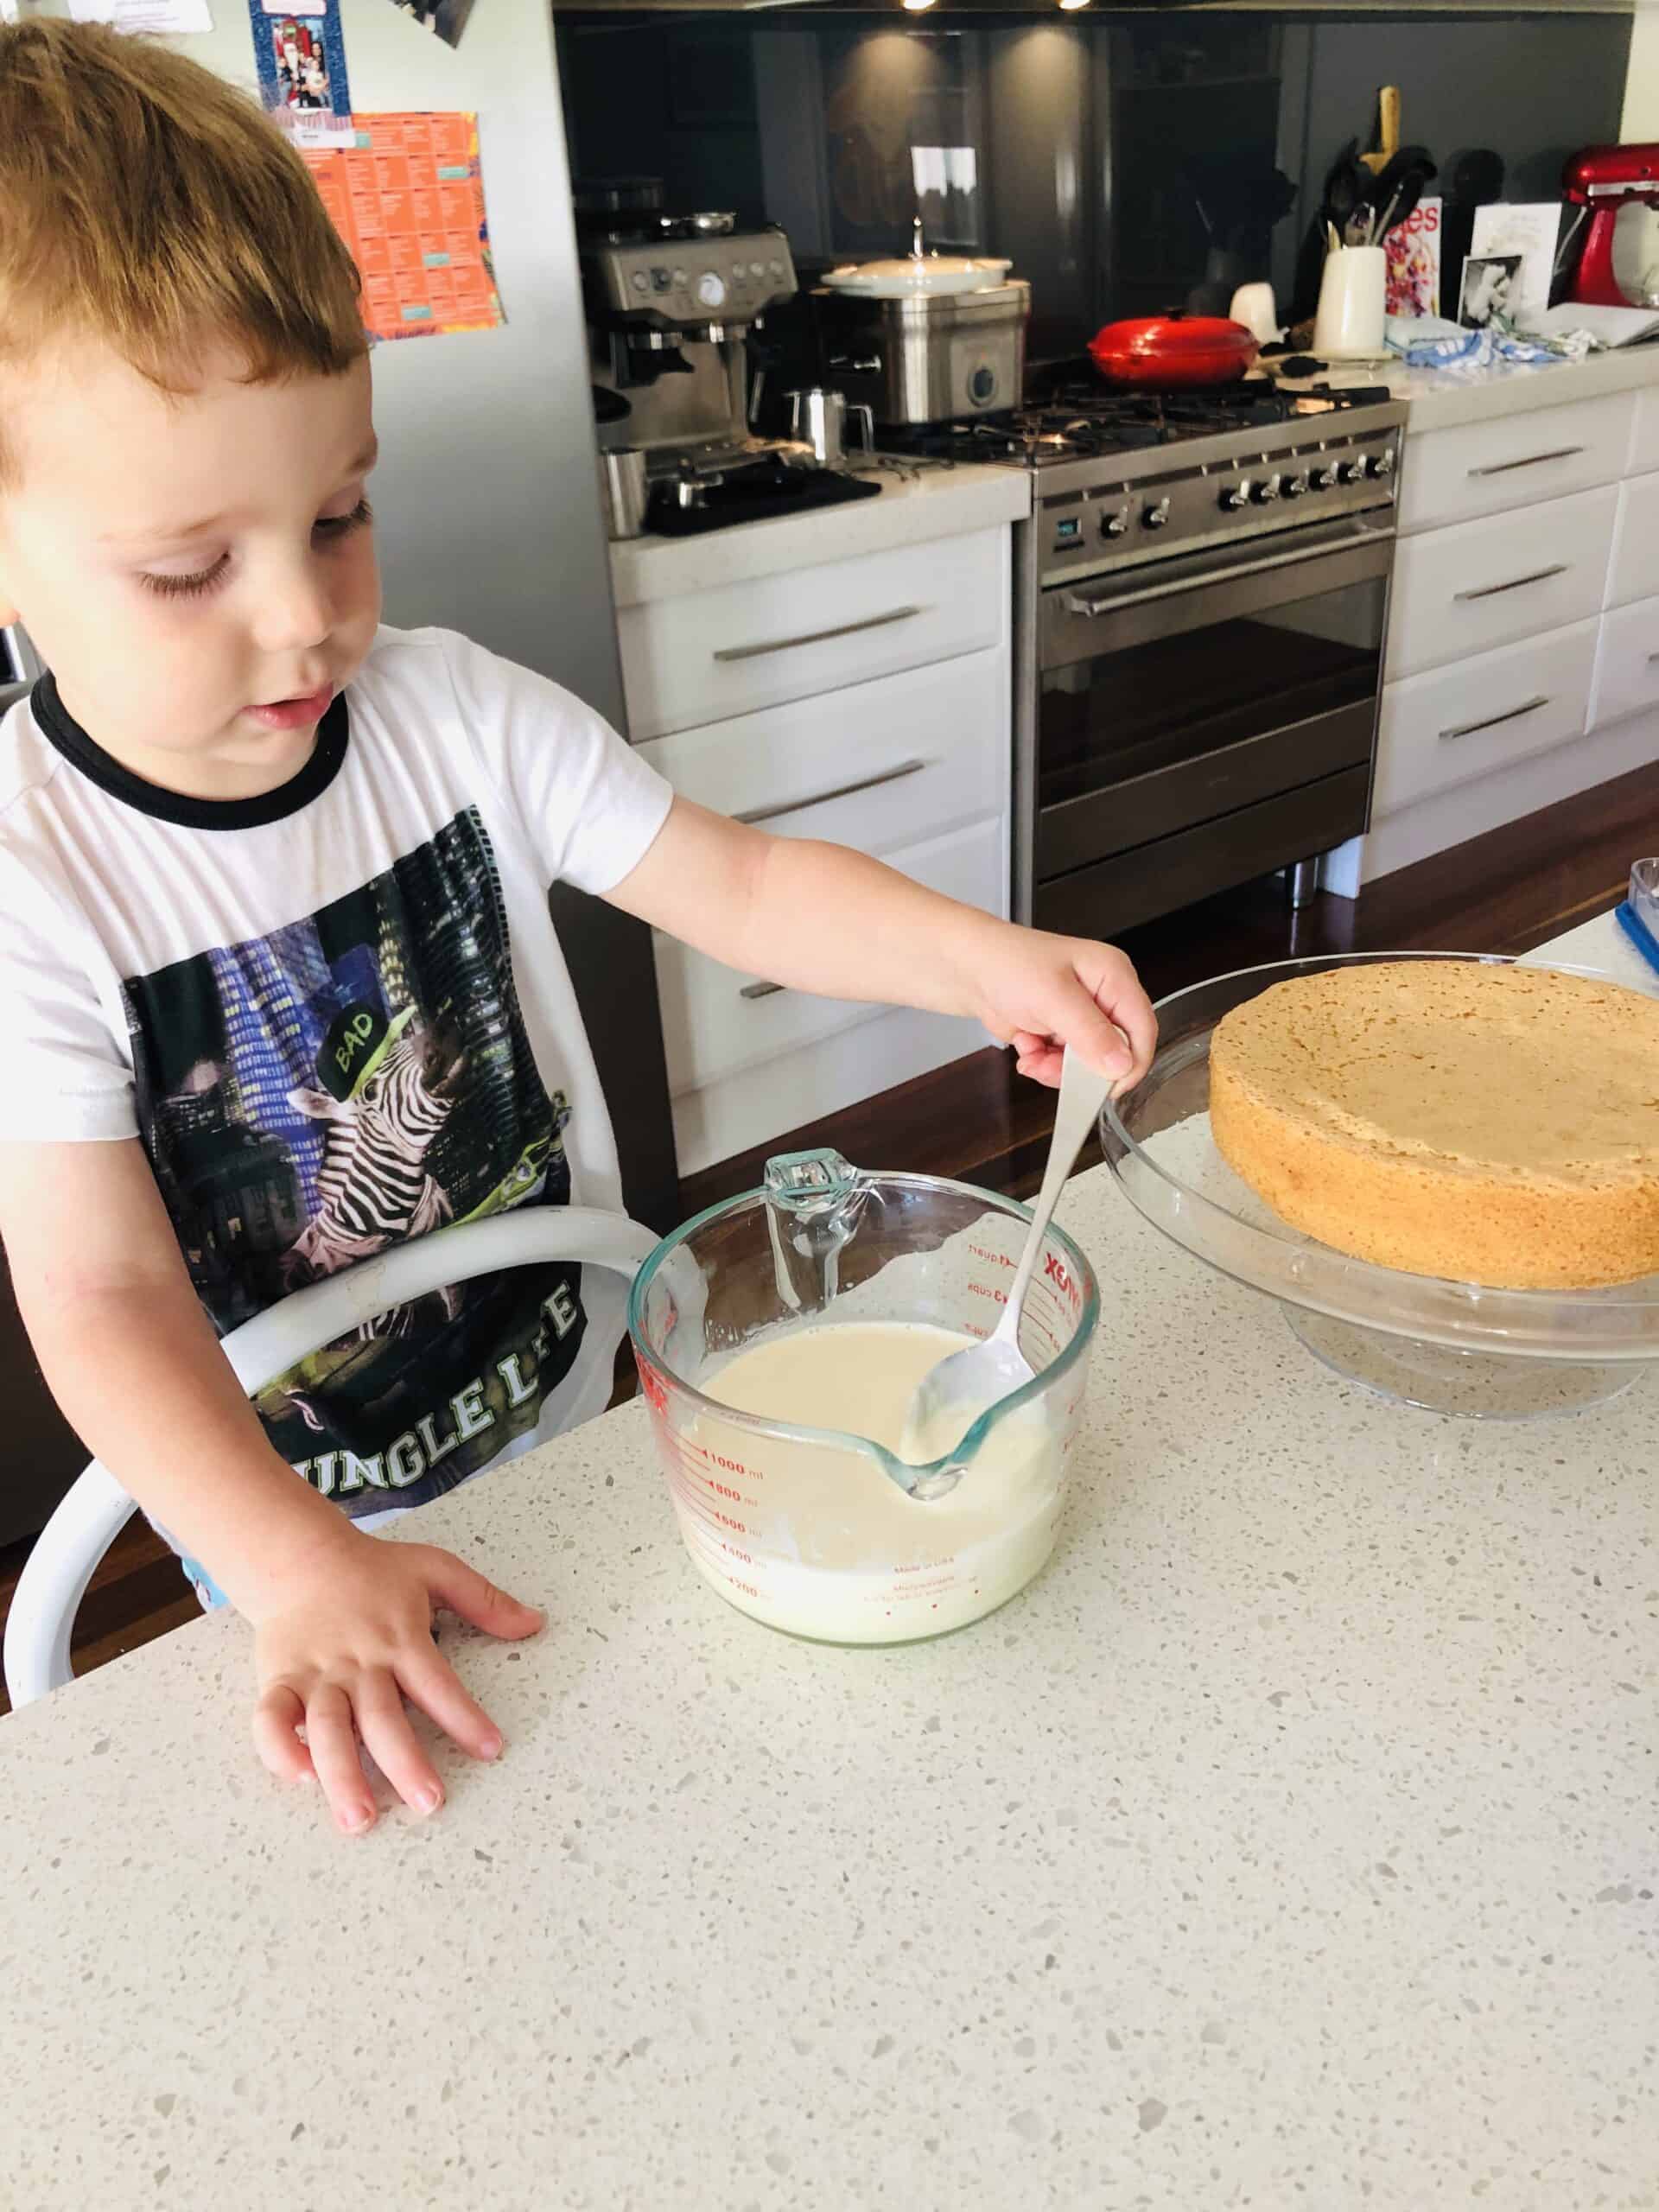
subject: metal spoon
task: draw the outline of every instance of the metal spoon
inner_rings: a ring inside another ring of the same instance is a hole
[[[1023,1304],[1056,1204],[1086,1137],[1101,1111],[1111,1083],[1067,1047],[1065,1054],[1055,1121],[1045,1173],[1021,1260],[997,1328],[988,1339],[948,1356],[924,1375],[908,1408],[898,1456],[915,1465],[938,1459],[955,1449],[980,1414],[1033,1378],[1034,1371],[1019,1348],[1018,1335]],[[951,1469],[949,1481],[913,1491],[913,1496],[940,1496],[959,1478],[960,1470]]]

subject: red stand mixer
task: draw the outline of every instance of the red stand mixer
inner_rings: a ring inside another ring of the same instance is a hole
[[[1566,297],[1577,303],[1616,306],[1634,305],[1615,275],[1613,255],[1614,235],[1619,208],[1633,203],[1659,209],[1659,143],[1634,143],[1587,148],[1571,158],[1563,173],[1563,197],[1571,207],[1589,211],[1588,228]]]

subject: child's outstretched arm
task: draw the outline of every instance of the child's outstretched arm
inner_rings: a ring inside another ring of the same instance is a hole
[[[408,1722],[405,1696],[474,1758],[494,1758],[501,1738],[430,1639],[432,1611],[441,1604],[499,1637],[533,1634],[543,1618],[448,1553],[429,1546],[377,1541],[301,1480],[270,1446],[197,1300],[148,1164],[136,1139],[110,1142],[0,1143],[0,1225],[20,1308],[48,1384],[77,1433],[138,1503],[200,1560],[253,1627],[260,1694],[253,1729],[262,1759],[279,1777],[317,1779],[338,1825],[350,1834],[372,1826],[376,1808],[358,1758],[359,1736],[403,1800],[419,1811],[434,1811],[442,1797],[437,1773]]]
[[[1128,958],[1110,946],[1016,927],[931,892],[875,860],[838,846],[768,836],[677,798],[654,845],[609,898],[610,902],[738,969],[817,995],[974,1016],[1016,1050],[1021,1073],[1058,1085],[1064,1047],[1071,1046],[1099,1071],[1126,1084],[1145,1073],[1156,1043],[1156,1018]]]

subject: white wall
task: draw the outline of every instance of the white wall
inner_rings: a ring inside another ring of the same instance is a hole
[[[1621,129],[1621,142],[1659,141],[1659,0],[1637,0]]]

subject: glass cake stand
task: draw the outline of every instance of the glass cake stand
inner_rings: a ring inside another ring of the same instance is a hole
[[[1621,1393],[1659,1360],[1659,1276],[1608,1289],[1523,1292],[1415,1275],[1351,1257],[1290,1227],[1231,1172],[1214,1146],[1208,1114],[1210,1047],[1214,1026],[1231,1009],[1286,979],[1349,966],[1440,960],[1501,967],[1515,963],[1455,954],[1363,954],[1293,960],[1223,976],[1160,1002],[1160,1049],[1141,1084],[1103,1110],[1099,1134],[1106,1160],[1136,1210],[1176,1243],[1234,1281],[1279,1300],[1294,1334],[1329,1369],[1393,1402],[1437,1412],[1488,1419],[1540,1418],[1604,1403]]]

